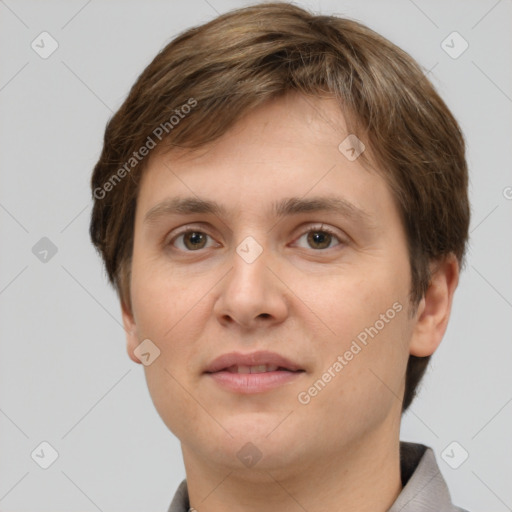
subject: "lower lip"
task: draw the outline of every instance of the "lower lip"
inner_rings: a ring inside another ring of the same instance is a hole
[[[245,394],[250,394],[259,393],[274,389],[282,385],[292,382],[306,372],[277,371],[258,373],[252,373],[246,374],[234,373],[226,371],[220,371],[218,372],[205,374],[221,386],[233,392]]]

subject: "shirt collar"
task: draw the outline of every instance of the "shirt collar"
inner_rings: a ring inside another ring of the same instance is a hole
[[[400,442],[400,463],[403,489],[391,507],[387,512],[467,512],[453,505],[451,499],[448,488],[438,466],[433,450],[425,445],[413,443]]]
[[[387,512],[467,512],[452,504],[451,498],[446,484],[437,464],[434,453],[431,448],[421,444],[400,442],[400,462],[402,483],[403,489],[391,507]],[[188,512],[190,506],[186,479],[181,482],[167,512]]]

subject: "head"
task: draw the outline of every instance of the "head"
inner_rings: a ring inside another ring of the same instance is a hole
[[[145,369],[149,387],[159,414],[180,439],[201,439],[200,428],[213,420],[186,395],[187,388],[201,404],[212,403],[220,437],[238,432],[247,434],[251,415],[263,415],[269,422],[251,431],[255,438],[295,405],[299,410],[281,431],[306,426],[325,436],[324,426],[308,424],[310,415],[330,403],[339,410],[331,416],[336,423],[349,412],[355,421],[336,435],[354,438],[408,409],[431,356],[445,331],[468,237],[469,211],[464,141],[457,122],[413,58],[387,40],[358,22],[333,16],[316,16],[296,6],[278,3],[257,5],[233,11],[185,32],[169,43],[140,75],[126,99],[107,125],[102,152],[92,177],[94,204],[90,229],[92,240],[104,259],[108,277],[118,292],[127,332],[128,354],[137,362],[135,348],[145,339],[151,339],[162,355]],[[202,372],[212,358],[227,351],[274,350],[299,360],[306,370],[298,380],[272,392],[243,398],[212,388]],[[316,210],[312,204],[294,209],[292,198],[311,199],[331,196],[341,200],[344,206],[338,213]],[[197,201],[190,216],[191,201],[172,211],[169,199],[186,197],[218,203],[225,211],[208,209]],[[249,263],[237,249],[248,238],[255,259]],[[353,353],[341,370],[333,369],[337,354]],[[177,417],[184,414],[197,421],[194,434]],[[318,249],[318,238],[305,236],[307,227],[329,243]],[[271,206],[280,203],[287,215],[275,216]],[[196,234],[191,238],[177,232],[186,225]],[[323,380],[315,392],[306,392],[317,379]]]

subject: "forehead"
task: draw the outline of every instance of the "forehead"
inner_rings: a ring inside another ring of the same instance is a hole
[[[195,150],[176,148],[166,151],[156,150],[151,156],[140,185],[137,210],[145,215],[158,204],[177,197],[211,198],[219,206],[242,211],[283,213],[284,198],[301,198],[330,196],[369,213],[378,214],[378,209],[389,205],[391,194],[381,175],[364,167],[360,158],[349,159],[346,152],[348,134],[345,119],[335,99],[309,98],[296,94],[272,100],[248,112],[222,136],[212,143]]]

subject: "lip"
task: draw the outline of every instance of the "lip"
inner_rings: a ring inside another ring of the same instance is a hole
[[[262,393],[276,388],[300,378],[304,373],[303,371],[292,372],[290,371],[275,371],[262,373],[248,374],[243,374],[231,373],[227,371],[220,371],[218,372],[204,374],[207,378],[211,379],[219,385],[227,390],[235,393],[248,394]]]
[[[224,354],[218,357],[211,362],[204,371],[207,373],[215,373],[233,366],[246,366],[269,365],[273,365],[284,368],[291,371],[304,370],[300,365],[276,353],[268,351],[259,351],[246,354],[235,352]]]
[[[204,372],[205,376],[211,379],[226,390],[237,393],[246,394],[260,393],[274,389],[295,380],[306,372],[296,363],[276,353],[264,351],[245,354],[235,352],[222,355],[211,362]],[[261,373],[234,373],[227,370],[233,365],[240,366],[275,365],[283,369]]]

